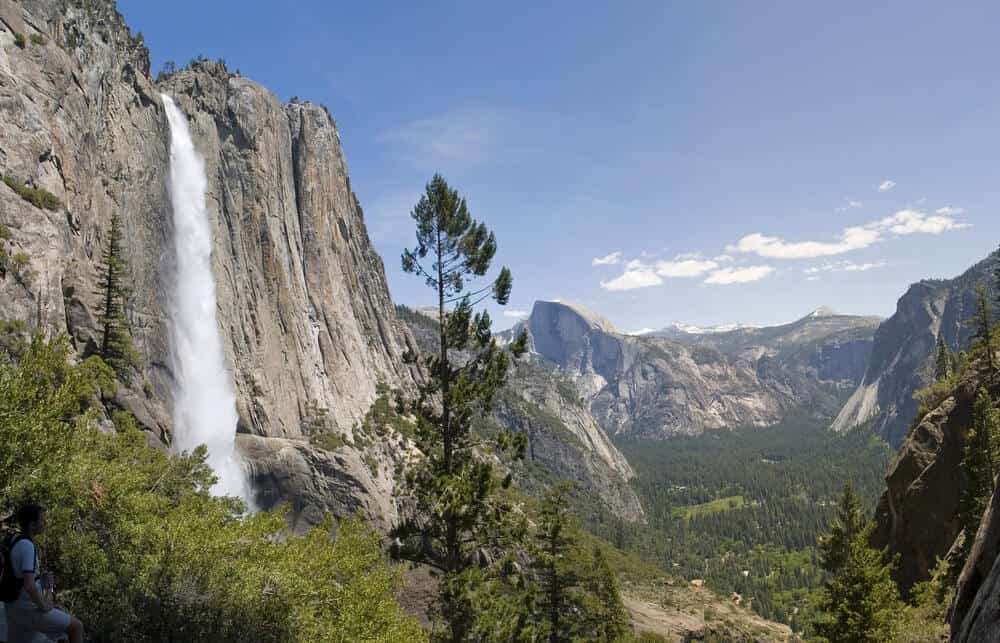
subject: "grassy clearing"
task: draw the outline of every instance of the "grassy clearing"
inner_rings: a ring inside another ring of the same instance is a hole
[[[734,495],[725,497],[699,504],[682,507],[677,507],[673,509],[673,513],[674,517],[682,519],[689,519],[693,517],[713,514],[741,508],[748,504],[743,495]]]

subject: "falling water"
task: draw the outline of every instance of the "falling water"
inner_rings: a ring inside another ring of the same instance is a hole
[[[174,396],[175,450],[189,451],[202,444],[208,447],[208,463],[219,479],[212,492],[250,500],[250,487],[241,459],[235,448],[237,416],[235,395],[225,363],[221,337],[216,318],[216,292],[211,262],[212,236],[205,203],[206,183],[204,162],[194,148],[185,116],[169,96],[161,95],[170,127],[170,192],[173,208],[174,238],[176,262],[176,285],[172,300],[172,332],[173,364],[176,385]]]

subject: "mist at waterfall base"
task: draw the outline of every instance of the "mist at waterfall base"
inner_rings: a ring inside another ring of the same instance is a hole
[[[252,508],[250,483],[235,445],[237,420],[236,399],[225,359],[216,313],[216,291],[211,262],[212,234],[205,203],[206,181],[204,162],[194,148],[185,115],[169,96],[161,94],[170,128],[170,195],[173,208],[174,242],[176,257],[175,289],[172,294],[171,325],[172,357],[175,380],[174,401],[174,450],[189,451],[204,443],[208,449],[208,462],[219,479],[212,493],[240,497]]]

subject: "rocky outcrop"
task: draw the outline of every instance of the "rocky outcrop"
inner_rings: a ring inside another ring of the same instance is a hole
[[[876,511],[877,530],[873,536],[873,544],[880,548],[887,547],[890,554],[901,556],[894,576],[905,594],[915,583],[927,579],[938,558],[947,555],[959,533],[958,510],[963,479],[960,466],[967,432],[972,422],[972,412],[976,388],[975,380],[970,378],[923,416],[910,432],[886,476],[887,487],[878,504]]]
[[[925,280],[912,285],[898,301],[895,314],[881,324],[875,334],[870,361],[863,380],[839,413],[834,423],[835,430],[846,430],[867,423],[894,447],[900,447],[919,407],[912,393],[931,384],[937,335],[941,335],[952,351],[967,349],[974,328],[966,323],[975,312],[975,286],[980,285],[993,289],[991,270],[994,259],[989,257],[974,266],[957,278],[945,280]]]
[[[258,84],[228,72],[223,64],[200,60],[157,85],[149,78],[149,58],[140,38],[132,36],[111,1],[66,2],[55,0],[0,1],[0,167],[16,186],[44,189],[60,200],[54,210],[39,209],[0,182],[0,223],[9,229],[11,250],[30,258],[23,271],[0,278],[0,317],[68,333],[82,355],[95,349],[98,261],[113,212],[122,215],[132,287],[128,312],[143,365],[131,386],[120,389],[117,404],[134,412],[143,427],[168,444],[172,422],[172,377],[168,327],[172,272],[171,206],[168,195],[169,133],[159,93],[169,93],[188,116],[196,148],[204,156],[209,187],[208,206],[215,242],[213,265],[218,295],[218,317],[238,398],[239,428],[266,506],[279,496],[293,503],[294,521],[313,520],[321,509],[359,510],[378,520],[392,519],[391,482],[356,455],[324,453],[306,442],[303,429],[321,415],[327,431],[339,433],[347,440],[376,397],[377,383],[406,388],[412,380],[400,357],[410,338],[396,323],[382,265],[366,234],[363,213],[352,191],[336,125],[323,107],[306,103],[284,105]]]
[[[539,301],[523,325],[529,332],[532,350],[571,378],[601,426],[610,434],[659,438],[695,434],[709,429],[772,425],[791,411],[803,410],[818,417],[830,417],[839,409],[843,387],[859,374],[874,326],[873,319],[847,316],[819,316],[774,329],[745,329],[688,339],[622,335],[607,321],[575,304]]]
[[[628,482],[634,475],[629,464],[590,414],[583,399],[579,396],[571,384],[550,368],[530,361],[517,366],[511,374],[506,389],[500,397],[492,418],[500,426],[525,434],[528,439],[526,461],[552,475],[576,481],[583,490],[595,496],[614,514],[631,521],[642,520],[644,513],[638,498]],[[535,482],[522,475],[522,485],[529,487]]]
[[[1000,569],[996,565],[1000,551],[1000,494],[995,493],[983,517],[968,558],[960,575],[948,616],[952,627],[952,640],[957,642],[1000,641]]]

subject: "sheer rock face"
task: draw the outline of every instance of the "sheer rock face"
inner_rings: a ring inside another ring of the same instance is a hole
[[[533,350],[572,379],[598,422],[609,434],[656,438],[695,434],[711,429],[772,425],[794,412],[804,412],[820,417],[831,417],[839,407],[843,386],[856,384],[851,373],[860,373],[857,363],[866,355],[875,321],[869,318],[839,316],[835,325],[825,321],[809,325],[805,320],[783,327],[692,337],[629,336],[618,333],[610,323],[572,304],[539,301],[523,327],[528,330]]]
[[[959,533],[958,514],[960,494],[963,482],[961,464],[967,431],[971,425],[975,388],[970,382],[958,388],[918,422],[907,436],[899,453],[886,474],[887,488],[877,505],[876,514],[877,529],[873,536],[873,544],[880,548],[887,547],[890,555],[901,555],[894,577],[907,594],[915,583],[927,579],[938,558],[947,554]]]
[[[949,613],[953,641],[963,643],[1000,640],[1000,542],[1000,494],[994,493],[981,522],[968,558],[961,573]]]
[[[217,285],[219,322],[238,397],[239,431],[256,437],[247,441],[253,474],[261,477],[265,506],[279,499],[292,500],[295,520],[316,518],[315,508],[359,508],[373,517],[392,521],[391,480],[372,471],[356,454],[321,454],[304,439],[303,426],[315,420],[316,409],[326,409],[326,428],[348,436],[374,400],[376,383],[407,387],[413,378],[400,359],[409,335],[397,325],[381,262],[368,239],[361,210],[352,191],[336,126],[324,108],[309,104],[283,105],[260,85],[228,73],[221,63],[200,62],[157,85],[149,78],[149,57],[140,39],[132,37],[110,0],[77,4],[55,0],[0,1],[0,168],[19,182],[51,191],[63,204],[55,211],[38,209],[0,183],[0,222],[11,231],[11,250],[29,255],[31,276],[8,274],[0,280],[0,316],[69,334],[82,355],[93,352],[97,333],[97,264],[113,212],[122,216],[132,283],[128,312],[144,365],[130,386],[119,391],[117,403],[134,412],[142,426],[168,445],[172,422],[172,385],[169,322],[174,254],[169,193],[169,130],[159,93],[170,93],[189,118],[194,144],[205,160],[208,183],[208,208],[215,241],[213,264]],[[16,32],[28,39],[23,49],[14,43]],[[44,36],[45,44],[32,43],[30,36]],[[392,458],[388,446],[379,458]]]
[[[870,361],[863,380],[840,412],[834,423],[835,430],[846,430],[871,421],[874,430],[895,448],[901,446],[918,408],[918,403],[911,394],[931,384],[933,376],[937,337],[939,332],[949,347],[955,351],[968,346],[974,327],[966,323],[975,313],[975,286],[993,287],[990,271],[993,259],[989,257],[956,278],[947,280],[925,280],[911,286],[898,302],[895,314],[881,324],[875,334]]]
[[[221,64],[207,62],[173,75],[161,85],[188,115],[196,147],[205,158],[208,181],[208,208],[215,235],[214,269],[217,276],[220,319],[228,340],[227,356],[234,369],[244,432],[272,437],[301,438],[308,404],[327,409],[329,418],[343,431],[349,431],[371,406],[379,379],[395,387],[411,378],[401,363],[403,340],[393,328],[394,313],[381,262],[368,239],[361,212],[350,186],[337,129],[324,108],[309,104],[281,105],[274,96],[252,81],[230,75]]]
[[[121,213],[128,245],[126,256],[132,267],[132,291],[127,307],[137,345],[145,357],[144,371],[135,388],[145,380],[148,393],[120,391],[118,402],[131,410],[156,436],[165,437],[170,427],[169,397],[170,377],[166,303],[159,295],[166,290],[164,251],[168,246],[170,213],[166,179],[169,166],[167,127],[155,88],[148,76],[148,52],[128,31],[110,3],[89,3],[87,9],[52,1],[33,0],[21,3],[0,0],[0,171],[19,184],[43,189],[55,195],[62,205],[53,211],[40,209],[23,200],[9,186],[0,183],[0,223],[11,232],[10,252],[28,256],[27,279],[10,274],[0,279],[0,318],[26,321],[32,326],[66,332],[84,355],[96,348],[97,266],[113,213]],[[15,32],[25,39],[24,48],[15,45]]]
[[[525,434],[528,439],[526,459],[559,477],[576,481],[583,489],[592,493],[614,514],[631,521],[643,520],[644,513],[638,498],[628,482],[634,475],[630,466],[591,415],[584,401],[558,373],[536,364],[521,364],[511,373],[506,390],[500,396],[493,416],[499,425]]]

